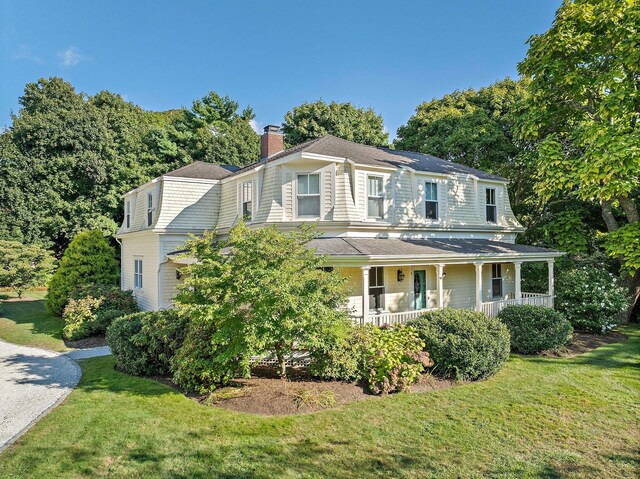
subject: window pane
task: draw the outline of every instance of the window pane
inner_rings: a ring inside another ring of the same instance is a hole
[[[243,185],[243,202],[248,202],[252,201],[252,183],[250,180],[249,182],[245,182]]]
[[[426,204],[426,218],[428,219],[432,219],[437,220],[438,218],[438,203],[433,201],[427,201]]]
[[[378,177],[368,176],[368,196],[381,196],[383,192],[382,183],[382,178]]]
[[[428,182],[426,183],[425,184],[425,198],[426,200],[437,201],[438,197],[437,196],[437,183]]]
[[[309,194],[319,194],[319,174],[310,174],[312,175],[308,175],[309,182],[309,186],[308,190]]]
[[[308,194],[308,175],[298,175],[298,194]]]
[[[486,221],[495,223],[496,221],[496,206],[487,205],[486,208]]]
[[[368,217],[381,218],[383,217],[383,198],[368,198]]]
[[[148,196],[148,207],[149,209],[153,208],[153,197],[151,193],[149,193]]]
[[[310,196],[308,197],[298,197],[298,216],[320,216],[320,196]]]
[[[244,202],[243,205],[243,217],[248,217],[249,220],[251,220],[252,204],[252,202],[250,201],[248,202]]]
[[[486,204],[489,205],[495,205],[495,189],[493,188],[487,188],[486,191]]]
[[[492,282],[492,293],[493,297],[497,297],[502,296],[502,280],[498,278],[499,279],[493,279]]]

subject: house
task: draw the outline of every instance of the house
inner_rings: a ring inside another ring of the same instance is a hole
[[[142,310],[169,308],[181,278],[180,268],[190,261],[179,254],[189,235],[215,229],[222,238],[243,216],[252,227],[275,225],[285,231],[306,222],[315,222],[322,236],[309,245],[328,257],[330,265],[348,278],[350,309],[361,321],[379,324],[402,322],[416,317],[424,310],[443,307],[470,308],[494,315],[507,304],[523,303],[553,306],[553,262],[563,253],[543,248],[515,244],[516,235],[524,230],[510,208],[506,179],[429,155],[357,144],[329,135],[284,150],[283,136],[276,126],[267,126],[261,140],[262,160],[242,169],[199,162],[169,172],[124,195],[124,221],[116,235],[122,246],[122,288],[133,290]],[[547,261],[549,282],[548,294],[525,293],[521,289],[521,263]]]

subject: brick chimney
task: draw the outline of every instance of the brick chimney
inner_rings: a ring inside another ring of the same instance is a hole
[[[264,128],[264,132],[261,137],[261,159],[265,159],[284,150],[284,137],[277,125],[268,125]]]

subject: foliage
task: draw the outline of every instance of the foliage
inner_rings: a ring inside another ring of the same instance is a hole
[[[519,137],[539,142],[536,173],[538,193],[545,199],[560,194],[600,203],[607,228],[611,233],[619,227],[618,222],[624,218],[628,224],[636,224],[640,218],[637,206],[640,170],[640,103],[637,99],[640,59],[637,46],[640,41],[640,10],[635,2],[622,2],[615,0],[576,0],[563,3],[557,12],[553,25],[546,33],[530,37],[528,55],[519,66],[519,71],[530,79],[524,112],[519,121]],[[638,242],[626,243],[627,236],[624,232],[607,238],[609,253],[621,256],[625,269],[637,274]],[[639,284],[640,276],[635,276],[635,287]]]
[[[46,301],[47,309],[54,314],[60,315],[64,308],[74,289],[83,285],[98,284],[115,285],[119,277],[119,269],[115,251],[100,231],[86,231],[75,236],[61,259],[57,270],[50,282]]]
[[[97,334],[103,334],[114,319],[127,314],[138,312],[137,304],[131,291],[123,291],[117,287],[101,285],[97,285],[92,287],[75,290],[64,309],[62,317],[66,321],[63,330],[63,334],[66,339],[75,340]]]
[[[186,319],[179,316],[175,310],[171,309],[153,312],[145,312],[122,316],[113,321],[107,330],[106,338],[113,355],[116,368],[121,371],[136,375],[165,375],[170,373],[171,360],[183,342],[188,323]]]
[[[286,142],[290,147],[315,138],[329,134],[358,143],[375,146],[388,145],[388,134],[384,130],[384,123],[382,117],[374,112],[371,108],[359,108],[349,102],[345,103],[332,102],[328,104],[322,100],[297,106],[290,111],[286,113],[282,127]]]
[[[366,355],[371,339],[371,326],[362,326],[345,323],[344,328],[336,328],[333,335],[326,336],[324,340],[315,345],[310,351],[311,362],[309,368],[310,374],[321,379],[333,380],[354,381],[364,379],[367,374],[365,364]]]
[[[325,258],[317,256],[306,244],[316,235],[312,227],[304,227],[284,233],[271,226],[252,230],[241,222],[230,231],[228,239],[216,242],[215,233],[209,233],[188,243],[189,254],[199,261],[186,268],[186,278],[175,303],[181,313],[191,318],[193,327],[201,328],[206,338],[195,338],[199,344],[202,340],[207,356],[209,350],[216,350],[217,354],[210,363],[212,370],[225,371],[229,366],[233,372],[238,368],[243,375],[249,374],[249,358],[254,355],[276,354],[282,375],[286,375],[285,358],[295,348],[312,348],[347,320],[347,311],[338,308],[345,304],[344,279],[337,273],[324,271]],[[226,372],[214,376],[227,377]],[[193,337],[189,333],[186,343]]]
[[[55,261],[52,255],[45,249],[41,246],[36,244],[27,245],[14,241],[6,241],[0,240],[0,287],[6,287],[10,288],[16,292],[20,299],[24,291],[36,287],[45,285],[49,280],[54,268]]]
[[[604,269],[593,266],[584,266],[569,270],[558,276],[556,283],[556,298],[555,305],[558,311],[562,312],[571,323],[575,329],[602,333],[606,333],[618,324],[620,314],[624,311],[628,301],[628,294],[625,288],[621,287],[617,278]]]
[[[510,343],[512,352],[524,354],[534,354],[546,350],[556,349],[567,344],[572,338],[573,329],[570,322],[559,312],[553,309],[542,306],[526,305],[514,305],[504,308],[498,315],[498,319],[506,325],[510,334]]]
[[[640,223],[634,223],[632,224],[627,224],[610,233],[609,234],[605,243],[605,250],[610,256],[624,258],[623,264],[623,268],[629,275],[633,275],[636,271],[640,269]]]
[[[417,382],[424,368],[432,365],[428,353],[424,351],[425,345],[414,328],[400,325],[393,327],[372,328],[370,340],[367,346],[366,364],[369,388],[374,394],[409,391],[411,385]]]
[[[408,323],[417,330],[435,364],[434,372],[442,376],[463,380],[474,380],[487,378],[500,370],[508,358],[510,346],[509,333],[505,325],[496,318],[490,317],[482,313],[464,309],[444,309],[425,313],[422,317]]]

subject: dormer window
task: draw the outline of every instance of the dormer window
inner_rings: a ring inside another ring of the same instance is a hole
[[[320,190],[319,186],[320,180],[320,174],[297,174],[297,216],[302,217],[320,217]]]
[[[153,194],[149,191],[147,198],[148,198],[147,217],[147,226],[151,226],[153,222],[153,213],[154,209],[153,204]]]
[[[496,188],[487,188],[485,193],[486,197],[486,221],[492,223],[496,223],[497,217],[496,194]]]
[[[251,222],[252,218],[252,181],[247,181],[242,184],[242,213],[243,217],[247,222]]]
[[[438,220],[438,198],[437,183],[433,182],[425,182],[425,215],[427,219]]]
[[[383,178],[380,176],[367,176],[367,218],[382,219],[384,215],[384,199]]]
[[[126,223],[126,228],[129,229],[131,224],[131,203],[130,201],[126,201],[125,211]]]

